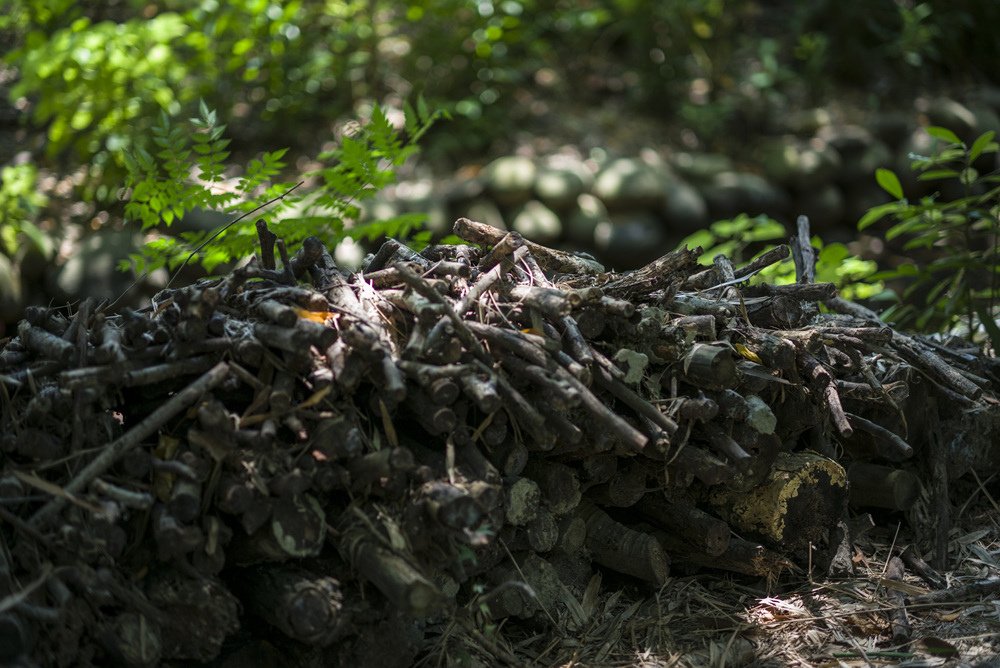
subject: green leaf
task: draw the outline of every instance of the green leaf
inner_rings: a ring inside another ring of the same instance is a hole
[[[903,234],[918,231],[922,226],[923,222],[918,218],[909,218],[891,227],[886,231],[885,238],[888,240],[892,240]]]
[[[954,178],[959,176],[960,172],[950,169],[944,169],[940,170],[930,170],[923,173],[918,176],[918,180],[922,181],[935,180],[947,178]]]
[[[962,144],[961,139],[952,131],[939,126],[928,126],[925,130],[932,137],[954,144]]]
[[[25,220],[20,223],[18,230],[32,242],[36,249],[44,255],[49,257],[52,247],[52,243],[48,236],[39,228],[34,223]]]
[[[823,248],[820,252],[817,260],[822,263],[826,263],[832,265],[838,265],[849,257],[850,253],[846,246],[840,243],[831,243]]]
[[[898,212],[905,206],[898,202],[892,202],[871,208],[859,221],[857,227],[858,231],[863,230],[890,214]]]
[[[421,124],[427,123],[431,116],[425,99],[423,94],[419,94],[417,102],[417,109],[419,116],[419,120]]]
[[[878,183],[885,191],[895,198],[900,200],[904,198],[901,184],[899,179],[893,171],[885,168],[878,168],[875,175]]]
[[[988,150],[994,152],[998,150],[998,146],[993,140],[996,133],[992,129],[982,134],[974,141],[969,153],[969,158],[970,162],[974,162],[981,155]]]
[[[690,235],[681,241],[677,248],[684,248],[693,249],[698,247],[705,248],[710,248],[716,241],[716,237],[708,230],[700,230]],[[711,264],[711,255],[704,253],[698,259],[704,263]]]

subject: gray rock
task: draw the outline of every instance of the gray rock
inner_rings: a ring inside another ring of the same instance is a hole
[[[500,210],[492,200],[484,197],[480,197],[472,201],[461,210],[456,212],[458,217],[465,217],[477,222],[486,224],[501,230],[508,230],[503,215]]]
[[[805,215],[809,217],[812,230],[821,234],[841,225],[845,209],[844,197],[839,188],[832,183],[803,193],[796,198],[794,214],[799,215]]]
[[[710,182],[717,175],[724,172],[733,171],[734,167],[729,157],[721,154],[703,153],[678,153],[673,156],[672,165],[677,172],[690,181],[700,184]]]
[[[875,141],[859,154],[852,154],[848,157],[843,158],[840,171],[837,178],[838,182],[845,185],[868,181],[874,182],[875,170],[881,167],[888,168],[893,168],[895,158],[887,146],[880,141]]]
[[[360,215],[360,222],[366,222],[389,219],[398,215],[401,211],[400,206],[384,192],[371,199],[365,200],[359,203]]]
[[[741,213],[752,215],[764,214],[774,217],[780,217],[787,212],[789,202],[787,194],[757,174],[741,172],[724,172],[717,175],[710,183],[701,189],[712,218],[730,218]]]
[[[132,283],[131,273],[119,272],[116,265],[140,248],[140,238],[130,230],[103,229],[87,236],[82,240],[77,250],[55,273],[55,287],[62,296],[69,299],[86,297],[115,298]]]
[[[973,99],[977,105],[989,107],[996,113],[1000,113],[1000,87],[980,84],[974,93]]]
[[[2,335],[4,322],[15,322],[21,317],[24,305],[21,280],[18,272],[10,259],[0,252],[0,335]]]
[[[443,197],[450,203],[457,203],[465,201],[470,201],[476,198],[483,196],[485,190],[482,178],[478,176],[473,176],[471,170],[467,169],[465,170],[460,170],[454,177],[443,184],[441,189]]]
[[[765,143],[762,149],[761,164],[765,174],[771,181],[802,191],[822,186],[832,181],[840,166],[840,156],[832,146],[817,137],[804,142],[793,137],[785,136]]]
[[[595,231],[596,248],[601,260],[607,265],[619,270],[639,267],[655,259],[668,250],[664,223],[656,216],[642,211],[613,214],[609,222],[600,223]]]
[[[552,243],[558,239],[562,232],[562,225],[558,215],[539,201],[531,200],[523,205],[514,215],[512,219],[511,227],[529,240],[544,244]]]
[[[578,196],[586,191],[592,186],[593,176],[580,159],[565,155],[557,155],[549,158],[538,170],[534,185],[535,193],[541,202],[554,209],[565,209],[573,206]]]
[[[433,181],[429,179],[405,181],[398,184],[391,193],[401,213],[421,213],[427,216],[425,226],[435,234],[446,234],[450,232],[451,226],[444,198],[437,193]]]
[[[894,157],[893,169],[900,180],[905,196],[912,199],[929,194],[936,188],[933,183],[926,181],[918,181],[918,173],[911,169],[912,156],[932,156],[942,148],[943,143],[927,133],[924,128],[919,128],[911,132],[905,143],[899,148]]]
[[[593,186],[593,193],[603,201],[609,210],[622,210],[642,208],[656,209],[663,206],[665,183],[670,177],[663,166],[653,166],[638,158],[618,158],[610,162],[598,173]]]
[[[836,150],[845,161],[860,155],[865,151],[876,141],[869,130],[859,125],[837,125],[824,127],[817,133],[817,137],[826,142]]]
[[[343,270],[352,271],[359,271],[362,267],[365,256],[364,248],[362,245],[350,238],[346,238],[336,245],[333,251],[333,256],[337,266]]]
[[[170,226],[163,225],[157,228],[171,235],[178,235],[183,232],[196,232],[211,231],[230,222],[236,217],[234,214],[200,208],[196,208],[186,212],[179,220],[175,220]]]
[[[884,112],[876,115],[868,124],[875,136],[882,141],[892,150],[897,149],[907,140],[915,125],[914,120],[911,115],[900,112]]]
[[[926,114],[931,125],[943,127],[953,131],[964,141],[969,142],[973,140],[978,126],[976,116],[968,107],[952,99],[941,97],[931,101],[927,107]]]
[[[845,205],[843,217],[846,225],[852,227],[856,227],[857,222],[873,207],[889,202],[892,198],[878,186],[873,177],[869,183],[860,182],[850,186],[844,192]]]
[[[789,132],[799,136],[808,137],[812,136],[817,133],[820,129],[830,125],[832,121],[830,113],[826,108],[814,108],[795,112],[787,117],[786,124]]]
[[[565,236],[570,243],[587,248],[593,247],[595,241],[595,231],[599,224],[608,222],[608,212],[602,201],[593,195],[584,192],[577,199],[576,205],[565,217]]]
[[[991,107],[984,105],[978,105],[971,108],[975,115],[976,119],[975,136],[971,138],[973,140],[984,132],[992,130],[1000,134],[1000,115]]]
[[[56,241],[46,233],[42,233],[37,240],[25,240],[17,252],[17,262],[22,280],[26,283],[31,283],[43,281],[45,275],[51,266],[56,253]]]
[[[516,206],[524,203],[531,198],[537,173],[536,165],[532,159],[522,156],[506,156],[495,160],[484,168],[482,176],[486,191],[492,196],[497,203],[503,206]]]
[[[665,204],[662,212],[670,233],[687,234],[701,229],[708,221],[708,207],[700,192],[690,184],[680,179],[675,178],[668,181],[665,195]]]

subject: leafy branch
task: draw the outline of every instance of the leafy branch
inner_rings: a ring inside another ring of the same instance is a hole
[[[941,182],[942,189],[916,201],[907,200],[898,176],[889,169],[877,169],[876,181],[895,201],[872,208],[859,220],[858,229],[863,230],[886,218],[893,222],[884,232],[886,240],[901,240],[903,250],[912,252],[912,261],[878,275],[881,280],[906,279],[908,283],[900,304],[888,310],[883,316],[903,323],[911,322],[921,329],[951,331],[961,323],[971,335],[980,327],[988,334],[995,350],[1000,350],[1000,329],[996,323],[1000,294],[1000,177],[996,169],[982,173],[979,168],[983,157],[999,151],[994,131],[985,132],[967,146],[954,132],[942,127],[930,127],[925,130],[938,141],[937,151],[931,156],[913,155],[911,165],[919,181]],[[948,199],[941,194],[956,183],[960,196]]]
[[[151,131],[149,141],[126,156],[127,182],[130,195],[124,211],[127,219],[141,222],[142,230],[169,226],[198,208],[232,215],[236,218],[212,230],[187,232],[153,239],[119,266],[140,274],[162,267],[176,269],[192,261],[211,271],[217,266],[252,254],[256,236],[254,225],[243,222],[249,213],[269,204],[273,227],[290,244],[315,235],[331,246],[346,238],[374,239],[384,235],[407,238],[423,225],[424,215],[407,214],[386,220],[360,222],[359,204],[395,181],[398,168],[418,151],[416,143],[444,112],[430,110],[421,98],[415,108],[406,104],[403,130],[397,132],[380,106],[374,106],[368,122],[343,139],[336,149],[319,154],[320,168],[303,175],[303,182],[319,183],[310,190],[297,185],[273,180],[283,175],[285,149],[266,152],[248,162],[237,179],[226,179],[229,141],[215,111],[201,103],[198,116],[178,125],[165,112]]]

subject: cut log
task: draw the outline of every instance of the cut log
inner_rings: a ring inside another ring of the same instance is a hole
[[[792,554],[806,555],[810,546],[822,544],[829,538],[831,529],[843,514],[847,503],[847,474],[837,462],[809,452],[779,454],[766,480],[760,485],[744,492],[722,488],[714,488],[709,496],[712,505],[726,521],[739,530],[759,538]]]

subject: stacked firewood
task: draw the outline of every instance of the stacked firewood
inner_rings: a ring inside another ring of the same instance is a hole
[[[900,510],[912,505],[921,488],[921,467],[938,462],[925,421],[992,400],[990,361],[897,334],[864,308],[839,299],[831,285],[812,282],[810,246],[795,240],[737,269],[721,255],[708,269],[698,265],[699,250],[678,250],[634,272],[610,273],[589,257],[551,249],[462,218],[453,231],[468,244],[432,246],[418,252],[389,239],[356,275],[341,272],[320,240],[308,238],[294,255],[259,221],[260,255],[226,276],[159,293],[149,309],[114,313],[85,300],[75,312],[35,307],[0,351],[0,463],[0,661],[20,665],[155,665],[166,660],[242,661],[250,640],[265,637],[299,665],[311,665],[316,647],[347,665],[404,663],[419,651],[424,625],[449,616],[471,625],[477,617],[545,619],[590,582],[596,567],[658,585],[675,569],[705,566],[771,578],[844,541],[846,503]],[[791,253],[800,271],[798,284],[746,286],[749,277]],[[957,408],[927,411],[934,399]]]

